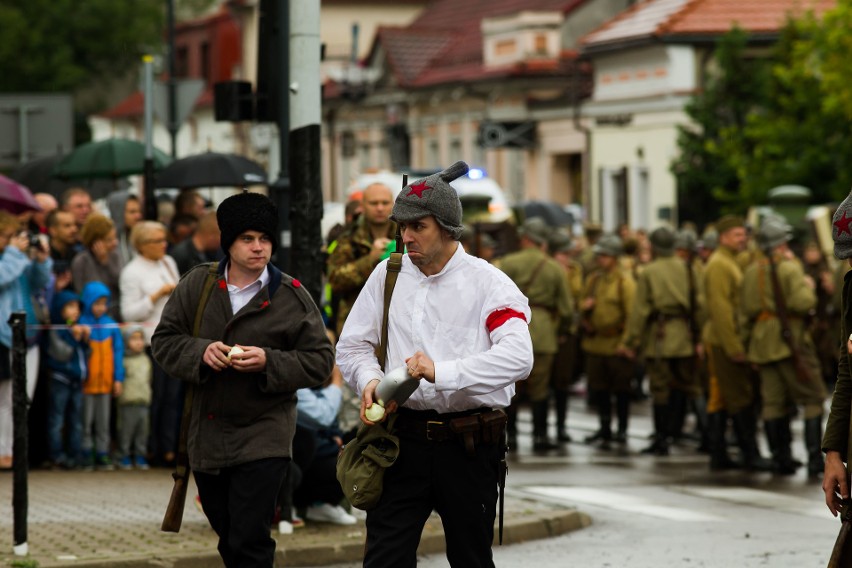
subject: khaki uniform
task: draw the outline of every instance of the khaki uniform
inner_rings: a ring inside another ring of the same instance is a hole
[[[529,329],[534,351],[534,366],[526,385],[531,401],[536,402],[547,398],[549,382],[553,360],[558,350],[558,337],[561,331],[569,331],[574,310],[573,302],[563,268],[541,250],[534,248],[528,248],[503,257],[500,267],[516,284],[524,295],[527,296],[532,313]]]
[[[624,342],[627,319],[632,310],[636,285],[633,277],[616,266],[612,271],[594,271],[586,280],[583,297],[595,299],[594,307],[583,314],[581,346],[586,355],[587,381],[591,399],[597,406],[600,427],[597,432],[586,438],[586,443],[601,442],[607,445],[611,438],[611,415],[613,394],[615,396],[618,431],[614,439],[621,444],[626,442],[629,413],[631,382],[634,370],[634,361],[617,354],[617,348]]]
[[[704,279],[707,320],[704,326],[702,337],[707,346],[711,376],[711,399],[708,405],[708,412],[726,410],[730,413],[734,414],[752,405],[754,398],[754,387],[750,370],[745,364],[736,363],[731,359],[738,355],[745,355],[745,348],[739,334],[739,308],[742,273],[739,265],[736,260],[736,252],[720,245],[710,257],[705,268]],[[719,393],[714,393],[713,384],[717,387]]]
[[[791,401],[805,406],[805,419],[820,416],[826,393],[810,332],[805,323],[805,317],[816,305],[816,295],[814,290],[806,284],[802,267],[798,261],[786,259],[777,254],[775,260],[778,283],[785,302],[788,322],[793,342],[798,346],[800,356],[809,370],[810,380],[804,381],[797,378],[790,348],[782,335],[782,326],[777,314],[771,271],[768,259],[761,257],[745,271],[742,289],[742,312],[745,322],[743,329],[747,344],[749,361],[760,366],[761,389],[764,421],[786,417],[788,413],[787,404]]]
[[[346,319],[360,291],[375,267],[379,263],[371,260],[369,254],[372,248],[373,240],[368,226],[362,216],[352,229],[343,234],[338,238],[337,245],[328,260],[328,282],[331,289],[336,311],[336,332],[339,337]],[[391,221],[385,238],[394,239],[396,231],[396,224]]]
[[[645,266],[638,280],[633,308],[629,318],[625,338],[625,346],[633,350],[641,350],[644,354],[649,370],[651,391],[656,405],[668,404],[670,392],[673,388],[694,397],[701,394],[695,369],[695,345],[698,340],[690,326],[690,304],[694,303],[694,318],[697,327],[703,304],[703,294],[697,275],[693,270],[694,300],[690,301],[690,280],[687,264],[677,256],[662,256]]]

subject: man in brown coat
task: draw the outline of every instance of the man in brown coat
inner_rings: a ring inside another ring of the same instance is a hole
[[[225,258],[219,265],[215,283],[203,311],[197,336],[192,333],[210,265],[198,265],[183,277],[169,299],[151,342],[154,357],[167,374],[194,386],[188,434],[188,455],[205,514],[219,537],[219,551],[226,566],[273,566],[275,541],[269,536],[277,495],[288,466],[296,420],[296,390],[321,384],[331,373],[334,355],[318,309],[299,281],[283,273],[271,264],[278,214],[272,201],[257,193],[241,193],[223,201],[217,212]]]

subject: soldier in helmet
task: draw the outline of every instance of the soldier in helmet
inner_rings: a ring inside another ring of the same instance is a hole
[[[742,312],[747,323],[745,331],[749,361],[759,366],[764,427],[769,440],[775,474],[793,475],[797,468],[791,453],[791,433],[789,419],[789,402],[804,406],[805,439],[808,456],[808,474],[814,477],[823,470],[821,443],[822,408],[826,393],[810,332],[804,318],[816,305],[815,283],[804,271],[788,246],[792,229],[783,219],[767,218],[757,232],[757,243],[763,255],[745,270],[742,289]]]
[[[650,378],[655,434],[652,444],[641,452],[662,456],[668,454],[672,427],[686,412],[687,401],[699,392],[694,364],[697,339],[692,332],[690,321],[698,299],[690,294],[690,282],[694,280],[694,274],[690,276],[691,267],[674,255],[675,232],[667,227],[660,227],[649,234],[655,260],[645,266],[638,278],[634,303],[627,325],[627,332],[617,352],[633,359],[640,348],[644,353]]]
[[[532,218],[525,221],[519,231],[521,250],[503,257],[499,266],[528,298],[532,313],[529,328],[534,354],[533,368],[525,384],[533,415],[533,449],[537,451],[556,449],[555,445],[548,439],[547,430],[550,379],[554,358],[558,350],[558,336],[569,331],[574,307],[563,268],[547,255],[547,244],[550,230],[541,218]],[[510,422],[510,435],[514,434]]]
[[[611,426],[612,401],[615,397],[618,429],[614,439],[619,443],[626,443],[631,393],[631,378],[633,374],[633,362],[618,353],[618,346],[624,342],[627,318],[632,309],[635,291],[635,282],[630,274],[620,269],[619,258],[623,252],[621,239],[614,235],[609,234],[600,238],[593,248],[598,269],[590,274],[585,284],[581,306],[583,335],[581,346],[586,356],[587,376],[590,399],[597,407],[600,424],[599,430],[585,439],[587,443],[601,443],[605,448],[613,438]]]
[[[701,340],[701,327],[706,318],[704,289],[703,288],[704,263],[698,255],[698,240],[695,232],[687,227],[676,232],[675,243],[675,255],[691,268],[692,278],[690,285],[690,296],[695,298],[694,310],[690,315],[690,331],[696,346],[695,372],[696,378],[696,390],[689,400],[689,410],[694,414],[700,441],[699,451],[707,451],[709,447],[707,427],[706,399],[707,385],[707,370],[703,344]],[[682,437],[685,415],[675,415],[672,420],[672,436],[675,441]]]
[[[570,387],[578,376],[582,353],[579,347],[579,336],[577,332],[577,319],[575,313],[569,328],[561,330],[558,339],[558,349],[554,362],[551,375],[551,385],[556,413],[557,435],[557,442],[570,442],[571,439],[567,431],[567,416]],[[580,303],[583,287],[583,268],[573,257],[573,242],[568,233],[563,231],[554,231],[548,241],[548,246],[551,256],[563,268],[574,306]]]
[[[736,260],[738,254],[745,249],[747,236],[744,219],[730,214],[716,222],[719,245],[707,262],[704,277],[707,317],[702,336],[707,348],[708,364],[711,371],[708,410],[711,450],[710,468],[714,471],[739,467],[727,454],[726,433],[728,418],[732,419],[742,458],[742,465],[746,470],[771,471],[771,463],[760,455],[756,440],[755,382],[739,332],[740,304],[740,291],[743,277],[741,269]]]

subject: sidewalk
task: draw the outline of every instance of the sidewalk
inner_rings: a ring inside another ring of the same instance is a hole
[[[216,538],[205,519],[192,502],[196,492],[193,484],[189,489],[182,528],[179,534],[161,532],[159,528],[172,486],[170,470],[155,469],[150,471],[80,472],[32,471],[29,477],[28,557],[14,557],[13,552],[12,473],[0,473],[0,566],[52,567],[57,566],[93,567],[163,567],[186,568],[222,566],[216,551]],[[277,541],[277,561],[281,566],[315,566],[357,561],[362,557],[365,530],[362,520],[357,525],[345,527],[311,522],[291,535],[272,534]],[[591,522],[588,516],[576,510],[506,495],[504,545],[559,535],[588,526]],[[439,553],[445,549],[439,517],[433,515],[425,528],[420,550],[424,554]]]

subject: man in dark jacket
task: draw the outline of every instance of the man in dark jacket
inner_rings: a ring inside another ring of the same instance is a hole
[[[289,463],[296,418],[296,390],[321,384],[332,371],[333,355],[319,311],[299,281],[279,271],[269,262],[275,247],[278,214],[272,201],[257,193],[241,193],[223,201],[217,212],[225,258],[219,265],[217,279],[204,309],[197,337],[193,335],[193,326],[208,273],[207,264],[194,268],[183,277],[167,303],[152,341],[153,356],[168,374],[194,385],[195,391],[189,419],[188,452],[204,511],[219,537],[218,549],[226,566],[273,566],[275,543],[270,534],[277,494]]]

